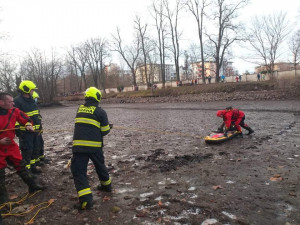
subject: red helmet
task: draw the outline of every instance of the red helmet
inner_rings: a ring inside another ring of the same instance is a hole
[[[217,113],[217,117],[223,117],[225,115],[226,111],[227,110],[218,110]]]

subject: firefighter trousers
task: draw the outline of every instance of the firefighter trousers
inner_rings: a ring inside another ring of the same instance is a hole
[[[38,139],[38,135],[37,133],[29,132],[22,132],[21,136],[19,138],[19,146],[21,150],[23,159],[25,161],[26,165],[26,166],[29,170],[31,167],[35,167],[35,160],[39,158]]]
[[[91,202],[93,198],[91,190],[89,184],[87,174],[87,168],[89,160],[90,158],[95,166],[96,172],[101,183],[110,183],[110,179],[109,174],[105,165],[103,152],[101,147],[101,149],[94,153],[73,153],[73,156],[71,162],[71,173],[72,171],[75,187],[78,193],[79,201],[82,202]]]

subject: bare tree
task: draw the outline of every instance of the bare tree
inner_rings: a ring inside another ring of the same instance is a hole
[[[151,50],[153,51],[149,51],[147,55],[147,57],[149,64],[149,79],[152,85],[151,87],[153,92],[153,85],[155,81],[158,82],[162,81],[161,80],[161,71],[159,66],[158,68],[159,62],[158,64],[159,59],[159,55],[157,52],[157,50],[159,49],[155,48]],[[151,46],[155,46],[155,40],[151,40],[150,43],[152,43]]]
[[[295,77],[296,75],[296,71],[298,64],[299,66],[300,60],[300,30],[297,30],[293,36],[292,37],[289,43],[289,48],[293,56],[293,62],[295,73]]]
[[[104,92],[105,94],[105,60],[109,57],[108,42],[104,39],[99,38],[93,39],[93,38],[85,42],[85,44],[87,52],[87,62],[88,64],[93,77],[95,87],[100,87]]]
[[[69,92],[73,93],[76,92],[81,91],[80,88],[81,84],[81,80],[79,80],[79,78],[76,64],[73,63],[72,59],[69,58],[71,57],[67,57],[64,67],[65,74],[64,79],[64,94],[66,91]]]
[[[212,9],[212,19],[216,22],[217,32],[214,34],[210,34],[206,33],[207,36],[214,50],[210,56],[215,60],[216,66],[216,81],[219,82],[220,74],[220,70],[223,64],[224,57],[229,48],[234,42],[242,39],[240,33],[241,25],[234,23],[238,15],[237,14],[238,10],[248,4],[248,0],[238,0],[235,4],[231,4],[228,0],[213,0]]]
[[[57,95],[57,91],[56,87],[57,81],[62,71],[62,63],[60,59],[57,56],[54,51],[52,51],[51,58],[46,67],[46,86],[48,90],[49,101],[51,102],[56,95]]]
[[[123,60],[124,60],[131,71],[133,79],[133,86],[135,86],[137,85],[136,80],[136,74],[137,62],[140,52],[140,40],[138,35],[136,35],[136,37],[132,45],[130,46],[123,46],[123,41],[120,34],[120,30],[118,27],[117,30],[116,35],[113,35],[113,44],[114,46],[112,50],[118,52],[121,56]]]
[[[15,77],[16,65],[13,64],[10,60],[5,57],[0,59],[0,90],[10,93],[13,93],[15,88]]]
[[[47,58],[45,54],[40,51],[36,49],[29,53],[26,56],[21,63],[20,70],[19,74],[21,74],[22,78],[31,80],[36,83],[39,89],[39,93],[41,100],[45,103],[53,102],[53,100],[56,95],[56,87],[57,81],[59,77],[62,73],[62,61],[52,49],[52,51],[50,59]]]
[[[72,46],[70,50],[68,50],[68,55],[70,58],[70,62],[74,67],[77,75],[77,70],[79,70],[81,79],[80,78],[79,86],[79,90],[81,93],[82,87],[82,82],[83,80],[84,88],[85,89],[87,88],[86,73],[87,61],[88,57],[87,54],[87,50],[86,45],[82,44],[79,45],[73,48]]]
[[[135,28],[139,36],[140,41],[141,45],[141,49],[143,56],[142,60],[141,60],[144,67],[145,80],[148,88],[151,82],[150,79],[150,76],[148,76],[147,61],[147,56],[149,52],[149,47],[147,44],[149,38],[147,35],[147,29],[148,25],[146,24],[142,25],[141,22],[141,18],[138,16],[137,15],[134,21],[135,27]]]
[[[172,10],[170,7],[169,1],[167,0],[163,0],[163,3],[166,10],[166,12],[165,16],[169,22],[170,31],[171,35],[172,45],[171,51],[172,51],[175,64],[176,77],[177,81],[180,81],[180,76],[179,72],[180,69],[179,64],[180,48],[179,41],[181,34],[178,29],[179,12],[182,10],[183,6],[181,3],[181,0],[176,0],[176,4],[174,9]]]
[[[185,80],[187,80],[191,79],[190,75],[193,73],[191,73],[190,64],[190,56],[188,52],[186,51],[184,51],[184,63],[183,68],[182,66],[184,72],[185,78]]]
[[[280,48],[282,43],[288,34],[289,30],[288,23],[286,19],[286,14],[282,12],[278,13],[275,13],[271,15],[259,17],[256,16],[252,21],[251,25],[249,28],[248,40],[256,56],[254,59],[259,59],[260,62],[263,61],[263,63],[258,63],[258,64],[266,66],[267,70],[273,75],[274,67],[276,61],[280,54]]]
[[[165,87],[166,75],[165,67],[166,51],[166,44],[167,34],[166,29],[167,25],[165,21],[166,17],[164,15],[164,11],[163,0],[153,1],[152,8],[153,11],[152,16],[155,21],[155,25],[157,33],[158,43],[157,47],[159,52],[160,66],[160,71],[163,89]]]
[[[186,0],[185,4],[190,12],[192,13],[197,23],[198,33],[199,42],[201,53],[200,51],[201,57],[201,67],[202,69],[201,74],[203,83],[205,83],[205,67],[204,48],[203,37],[204,31],[203,33],[204,27],[204,22],[205,10],[206,8],[209,4],[207,0],[197,0]]]

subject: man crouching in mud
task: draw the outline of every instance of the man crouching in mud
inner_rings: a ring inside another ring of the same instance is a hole
[[[244,124],[245,117],[245,113],[242,111],[237,109],[233,109],[230,105],[230,107],[228,107],[224,110],[221,110],[217,111],[217,116],[223,118],[223,124],[218,129],[218,131],[222,132],[223,130],[224,124],[225,126],[225,128],[224,135],[227,136],[227,133],[230,128],[231,124],[233,123],[235,126],[240,135],[243,136],[242,130],[241,127],[242,127],[248,131],[247,135],[249,135],[253,133],[254,131],[253,129],[249,127],[245,122]]]

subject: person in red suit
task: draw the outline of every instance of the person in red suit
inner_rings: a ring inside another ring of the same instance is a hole
[[[5,169],[8,163],[14,166],[17,171],[17,173],[28,186],[29,188],[29,192],[32,193],[38,190],[42,190],[45,188],[37,184],[34,179],[33,176],[26,167],[22,160],[22,157],[18,145],[14,142],[15,134],[15,125],[16,121],[25,126],[28,131],[34,132],[32,121],[26,114],[17,108],[14,107],[14,103],[13,98],[9,93],[0,92],[0,204],[4,203],[8,200],[8,196],[5,184]]]
[[[227,135],[228,130],[229,130],[232,123],[234,124],[238,132],[242,135],[242,131],[241,127],[242,127],[248,131],[247,135],[249,135],[253,133],[255,131],[247,125],[244,121],[245,121],[245,113],[242,111],[231,107],[227,107],[225,110],[221,110],[217,111],[217,116],[223,118],[224,123],[222,125],[218,130],[223,130],[223,126],[225,125],[225,129],[224,134]]]

